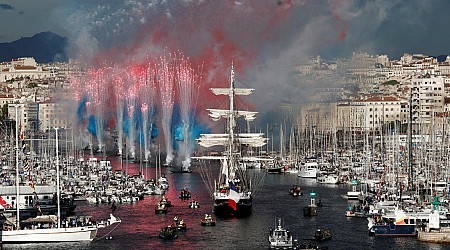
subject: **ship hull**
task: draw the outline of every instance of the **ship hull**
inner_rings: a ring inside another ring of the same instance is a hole
[[[91,227],[78,227],[72,228],[67,228],[41,229],[15,230],[16,231],[2,231],[2,241],[4,244],[13,243],[34,243],[57,242],[71,242],[88,241],[92,241],[95,237],[97,233],[97,228]]]
[[[373,235],[380,236],[416,236],[416,229],[415,225],[400,225],[391,224],[387,225],[374,225],[372,228],[371,232]]]
[[[236,210],[235,210],[229,205],[228,200],[220,199],[216,200],[215,199],[214,208],[214,212],[217,217],[236,217],[240,218],[249,216],[252,212],[252,203],[251,199],[245,200],[240,200],[236,205]]]

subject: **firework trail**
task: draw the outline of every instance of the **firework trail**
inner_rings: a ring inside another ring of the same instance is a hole
[[[145,75],[144,81],[141,81],[140,89],[139,93],[141,106],[142,122],[142,131],[144,143],[144,156],[146,161],[148,161],[150,157],[151,138],[152,128],[152,118],[155,110],[154,106],[155,90],[154,80],[156,75],[155,70],[148,63],[144,73]]]
[[[115,92],[116,106],[116,127],[118,135],[117,143],[118,145],[118,151],[119,155],[122,155],[123,151],[123,133],[124,129],[123,124],[124,105],[125,95],[125,89],[124,80],[119,73],[117,69],[117,67],[113,67],[112,74],[112,80]]]
[[[184,171],[189,170],[191,159],[191,154],[193,151],[194,144],[191,141],[191,135],[190,131],[192,125],[191,118],[195,106],[192,102],[197,100],[198,92],[198,86],[199,78],[192,68],[188,60],[181,55],[177,61],[176,74],[176,83],[178,88],[179,96],[180,107],[182,127],[182,138],[179,155],[182,159],[182,166]]]
[[[129,151],[131,154],[131,158],[136,158],[136,145],[135,147],[136,129],[135,108],[137,105],[137,98],[139,82],[139,76],[133,72],[134,68],[129,68],[126,73],[127,77],[127,85],[129,88],[126,97],[126,109],[128,116],[128,131],[127,144],[129,147]]]
[[[159,58],[159,62],[157,65],[157,79],[159,87],[161,108],[162,116],[162,127],[164,134],[164,138],[166,149],[166,164],[171,164],[173,160],[174,156],[173,148],[171,143],[172,139],[172,135],[171,128],[173,109],[174,103],[174,77],[175,77],[172,63],[172,59],[168,55],[164,55]]]
[[[106,150],[105,146],[106,132],[107,114],[107,100],[109,96],[108,90],[107,92],[108,86],[106,86],[107,81],[106,77],[108,76],[105,73],[106,69],[102,68],[96,70],[91,70],[87,73],[91,75],[91,86],[90,92],[91,98],[90,98],[93,104],[95,122],[96,138],[98,142],[98,147],[100,151]]]

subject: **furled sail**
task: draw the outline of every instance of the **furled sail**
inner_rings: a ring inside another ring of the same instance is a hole
[[[237,88],[232,89],[230,88],[210,88],[211,91],[216,95],[231,95],[232,91],[234,91],[234,95],[250,95],[254,90],[255,89]]]
[[[228,118],[230,114],[230,110],[214,109],[206,109],[210,112],[209,115],[215,122],[221,118],[225,118],[226,119]],[[234,114],[236,118],[238,117],[242,117],[247,121],[252,121],[255,119],[258,112],[248,111],[234,111]]]

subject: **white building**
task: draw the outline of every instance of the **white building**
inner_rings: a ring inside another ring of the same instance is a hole
[[[372,130],[377,129],[384,124],[397,121],[401,122],[405,121],[408,115],[407,110],[408,110],[407,101],[391,96],[375,96],[362,100],[358,100],[343,104],[338,105],[338,114],[336,123],[338,127],[351,128],[354,130]]]
[[[62,102],[54,102],[53,100],[50,100],[39,103],[39,117],[40,125],[39,129],[43,131],[49,128],[57,127],[64,128],[71,128],[71,125],[68,119],[69,115],[67,111],[68,110]]]
[[[442,76],[438,76],[427,74],[423,75],[413,76],[410,81],[411,94],[412,112],[412,122],[416,124],[420,123],[423,124],[430,124],[436,113],[444,112],[445,100],[444,79]]]
[[[26,58],[21,58],[13,60],[9,63],[3,64],[0,73],[0,81],[5,82],[10,80],[19,78],[20,79],[28,78],[31,79],[47,79],[45,78],[55,77],[55,73],[58,71],[46,69],[45,67],[37,65],[36,61],[32,58]]]

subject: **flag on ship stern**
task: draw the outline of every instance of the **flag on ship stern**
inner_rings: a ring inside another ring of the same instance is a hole
[[[231,182],[229,182],[230,190],[229,194],[229,198],[228,202],[230,207],[234,209],[236,212],[237,208],[236,206],[240,199],[239,192],[238,194],[237,189],[235,185]]]

